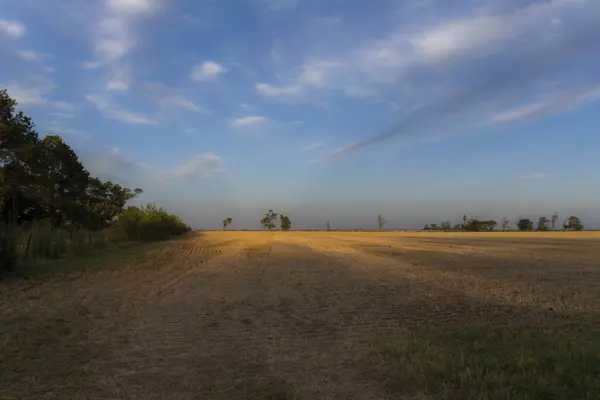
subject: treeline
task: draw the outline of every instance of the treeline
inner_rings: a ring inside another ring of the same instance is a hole
[[[549,218],[545,216],[539,217],[537,223],[528,218],[520,217],[516,223],[516,228],[521,231],[553,231],[559,229],[574,231],[580,231],[584,229],[584,225],[581,222],[580,218],[576,216],[571,216],[565,219],[561,226],[557,226],[558,216],[557,212]],[[512,225],[510,220],[506,218],[502,219],[501,224],[493,220],[480,220],[475,218],[469,217],[465,214],[462,219],[462,223],[453,225],[448,221],[443,221],[440,225],[434,224],[428,224],[424,226],[424,230],[443,230],[486,231],[493,231],[499,228],[504,231],[512,230]]]
[[[280,225],[280,230],[287,231],[291,229],[291,219],[287,216],[283,214],[276,213],[273,209],[269,209],[260,222],[263,228],[270,231],[276,228],[276,223],[279,218]],[[228,217],[222,220],[223,230],[227,230],[229,226],[233,221],[232,217]]]
[[[36,258],[56,258],[65,253],[80,253],[89,249],[103,248],[123,242],[136,241],[160,240],[191,230],[178,217],[152,204],[141,207],[127,206],[128,202],[143,192],[140,188],[130,189],[111,182],[92,177],[82,164],[73,150],[58,136],[47,136],[40,138],[31,119],[20,112],[15,111],[16,103],[5,90],[0,90],[0,275],[15,268],[19,263]]]

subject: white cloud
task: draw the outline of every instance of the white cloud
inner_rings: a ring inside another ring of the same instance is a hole
[[[192,128],[185,128],[183,132],[187,135],[191,135],[195,133],[195,130]]]
[[[553,0],[545,2],[538,2],[516,10],[511,13],[492,16],[485,16],[446,22],[409,39],[417,53],[437,61],[446,58],[458,56],[477,56],[481,54],[500,50],[499,44],[507,40],[527,37],[529,41],[533,42],[546,39],[547,35],[556,27],[556,21],[562,15],[590,11],[594,12],[592,1],[582,0]]]
[[[107,83],[105,88],[110,91],[123,91],[128,90],[131,85],[131,75],[128,69],[123,68],[114,72],[114,73]]]
[[[106,6],[111,10],[117,13],[122,14],[134,14],[147,13],[151,11],[156,8],[158,4],[155,0],[105,0]]]
[[[183,165],[177,167],[172,170],[165,173],[163,178],[168,181],[173,180],[186,180],[205,179],[209,178],[215,174],[223,171],[222,166],[222,159],[216,155],[211,153],[205,153],[197,156]]]
[[[587,0],[551,0],[538,2],[511,11],[493,14],[475,11],[475,15],[464,18],[438,20],[397,25],[388,34],[378,38],[366,38],[347,39],[352,32],[342,36],[345,40],[324,39],[320,45],[309,47],[308,53],[299,57],[296,50],[288,55],[291,59],[286,66],[281,64],[282,54],[278,53],[278,76],[292,77],[278,86],[264,86],[261,93],[270,96],[297,93],[305,93],[310,89],[328,89],[338,91],[350,97],[363,97],[378,98],[366,94],[386,92],[392,83],[399,84],[397,89],[408,90],[415,85],[413,76],[429,73],[436,78],[427,82],[427,88],[448,88],[448,83],[441,74],[450,63],[464,64],[473,59],[502,52],[515,52],[534,49],[538,46],[565,39],[564,34],[570,34],[584,24],[592,28],[597,22],[600,11],[600,2]],[[277,49],[286,48],[286,43],[279,42]],[[463,10],[465,14],[473,14],[473,9]],[[302,65],[301,71],[294,71],[298,64]],[[402,91],[395,91],[396,96],[402,96]],[[428,93],[422,90],[419,94]]]
[[[21,58],[28,61],[37,62],[41,61],[41,57],[38,53],[33,50],[22,50],[18,51],[18,53]]]
[[[305,152],[307,151],[316,149],[323,146],[325,144],[322,142],[315,142],[301,148],[301,152]]]
[[[16,38],[23,36],[26,32],[26,26],[22,23],[18,21],[10,20],[0,19],[0,31],[9,36]]]
[[[175,94],[167,96],[163,100],[164,104],[167,105],[180,108],[191,111],[202,113],[208,113],[208,111],[194,103],[193,101],[187,99],[180,95]]]
[[[550,175],[546,173],[532,173],[534,174],[524,175],[519,178],[523,179],[532,180],[544,179],[549,177]]]
[[[155,14],[159,8],[161,0],[104,0],[102,9],[95,10],[95,14],[89,21],[97,21],[92,27],[93,47],[94,59],[83,62],[83,69],[95,69],[106,67],[111,76],[106,84],[106,90],[117,91],[127,90],[131,85],[131,76],[126,68],[131,61],[127,60],[128,54],[138,46],[143,38],[138,33],[138,26],[142,18]]]
[[[341,65],[339,61],[331,60],[318,60],[305,63],[301,68],[301,71],[293,82],[288,85],[277,86],[265,83],[259,83],[255,85],[255,89],[261,94],[266,96],[273,97],[287,95],[295,95],[303,92],[309,88],[328,88],[332,87],[339,77],[335,75],[340,71],[336,71]]]
[[[0,87],[6,88],[10,97],[14,99],[18,102],[18,106],[26,108],[31,107],[47,107],[64,110],[71,110],[74,105],[61,101],[54,101],[47,99],[47,95],[54,90],[56,86],[50,81],[44,81],[34,84],[23,86],[16,84],[7,84],[9,85],[0,84]]]
[[[260,83],[255,85],[256,90],[260,93],[266,96],[276,96],[292,94],[296,94],[300,89],[300,85],[280,86],[275,86],[268,84]]]
[[[103,113],[106,117],[130,124],[143,124],[148,125],[157,123],[157,121],[145,115],[135,113],[112,106],[111,104],[98,96],[94,95],[86,95],[85,99],[92,104]]]
[[[211,80],[226,72],[226,70],[223,66],[216,62],[212,61],[207,61],[200,64],[196,64],[192,69],[190,76],[193,81],[200,82]]]
[[[269,119],[263,116],[245,116],[247,117],[238,118],[233,121],[232,125],[235,127],[244,127],[258,125],[266,123]]]

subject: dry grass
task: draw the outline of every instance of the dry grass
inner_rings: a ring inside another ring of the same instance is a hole
[[[598,262],[600,233],[549,233],[365,232],[209,232],[183,240],[95,258],[86,264],[61,265],[62,274],[24,281],[12,281],[0,286],[0,399],[479,399],[596,398],[600,388],[600,273]]]

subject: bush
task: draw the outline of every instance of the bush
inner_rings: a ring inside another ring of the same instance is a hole
[[[173,236],[188,233],[191,229],[177,216],[169,213],[163,207],[157,208],[154,203],[149,203],[145,206],[138,207],[132,206],[129,207],[120,215],[115,228],[122,232],[129,240],[152,241],[166,240]]]

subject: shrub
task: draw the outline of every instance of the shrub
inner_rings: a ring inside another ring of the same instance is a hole
[[[132,206],[128,207],[120,216],[115,227],[124,234],[129,240],[152,241],[166,240],[173,236],[186,233],[191,230],[178,216],[168,213],[166,209],[162,207],[158,208],[154,203],[149,203],[145,206],[138,207]]]

